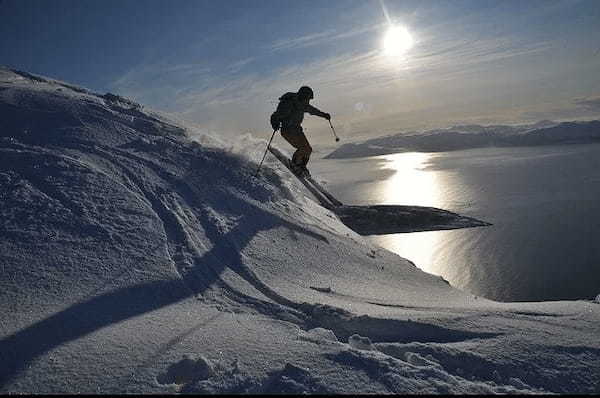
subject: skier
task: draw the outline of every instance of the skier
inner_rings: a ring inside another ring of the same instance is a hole
[[[310,175],[306,167],[310,157],[312,149],[303,131],[301,124],[303,120],[305,112],[331,120],[331,114],[323,112],[309,104],[309,101],[314,98],[313,90],[307,86],[302,86],[297,93],[289,92],[279,98],[280,101],[276,110],[271,116],[270,121],[274,131],[281,129],[281,134],[287,142],[291,144],[296,150],[291,161],[291,166],[295,173],[301,175]]]

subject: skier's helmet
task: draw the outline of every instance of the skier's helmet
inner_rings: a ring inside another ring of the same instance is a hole
[[[310,87],[306,86],[302,86],[298,91],[298,93],[299,97],[304,98],[312,99],[314,98],[314,94],[312,89]]]

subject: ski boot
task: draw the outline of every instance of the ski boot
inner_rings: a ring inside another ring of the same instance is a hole
[[[306,177],[310,177],[310,173],[306,167],[305,165],[292,163],[291,166],[292,171],[298,176],[303,178]]]

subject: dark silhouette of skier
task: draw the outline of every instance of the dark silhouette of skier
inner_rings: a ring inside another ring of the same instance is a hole
[[[303,120],[305,112],[331,120],[331,115],[320,110],[309,104],[309,101],[314,98],[313,90],[307,86],[302,86],[297,93],[289,92],[279,98],[280,101],[276,110],[271,116],[271,124],[274,131],[281,129],[281,134],[296,150],[292,157],[291,166],[297,174],[304,175],[309,174],[306,167],[312,153],[312,149],[303,131],[301,124]]]

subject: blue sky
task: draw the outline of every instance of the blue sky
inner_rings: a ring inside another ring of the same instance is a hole
[[[600,0],[439,0],[203,0],[0,0],[0,64],[63,80],[103,92],[107,91],[131,97],[155,109],[170,112],[220,134],[234,135],[249,131],[258,136],[270,135],[268,119],[280,95],[308,83],[315,91],[314,105],[332,114],[337,130],[348,140],[408,130],[464,123],[517,123],[544,119],[567,120],[600,117]],[[406,27],[413,39],[413,46],[401,55],[389,56],[383,53],[382,40],[390,24]],[[327,122],[308,116],[304,126],[314,142],[331,140]]]

